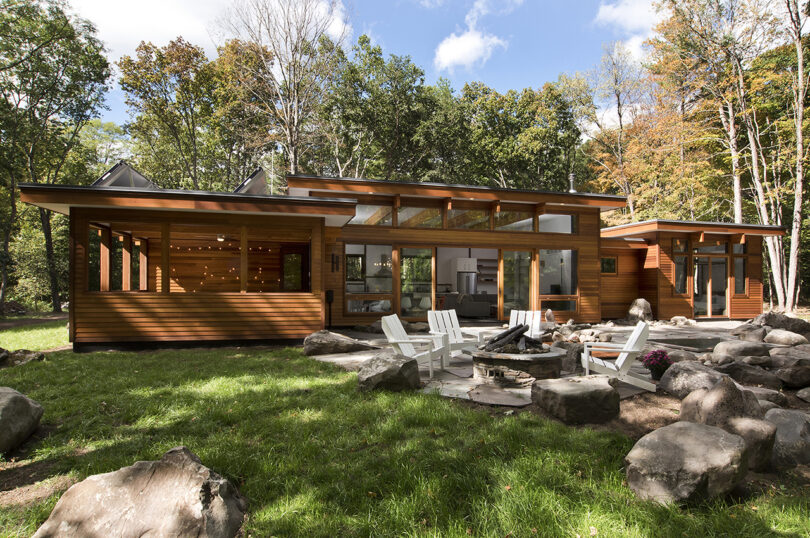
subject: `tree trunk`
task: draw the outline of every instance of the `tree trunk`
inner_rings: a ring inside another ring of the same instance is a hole
[[[10,178],[10,187],[9,191],[10,203],[10,208],[9,219],[7,227],[4,231],[3,242],[2,259],[0,259],[0,314],[2,313],[8,290],[9,281],[9,264],[11,260],[10,253],[10,241],[16,219],[16,178]]]
[[[59,283],[54,251],[50,217],[51,217],[51,211],[39,207],[39,212],[42,229],[45,240],[46,258],[49,280],[51,291],[51,299],[53,312],[62,312],[59,290]]]

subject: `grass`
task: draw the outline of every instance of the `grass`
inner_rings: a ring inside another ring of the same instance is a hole
[[[0,331],[0,347],[13,351],[20,349],[26,349],[35,351],[51,349],[68,345],[68,332],[66,326],[66,319],[38,324],[18,327],[11,329]]]
[[[43,424],[52,430],[20,464],[30,469],[47,468],[49,476],[69,474],[78,479],[119,468],[138,460],[156,459],[173,446],[185,444],[209,466],[236,483],[250,504],[245,536],[589,536],[593,527],[600,536],[806,536],[810,531],[808,496],[795,489],[774,490],[740,502],[725,500],[685,509],[638,501],[623,484],[622,459],[633,443],[625,436],[588,429],[569,428],[528,413],[492,414],[437,397],[416,393],[358,393],[355,374],[304,357],[297,349],[229,349],[143,352],[51,353],[46,361],[0,371],[0,385],[12,386],[44,404]],[[46,519],[59,494],[22,506],[0,507],[0,536],[28,536]]]

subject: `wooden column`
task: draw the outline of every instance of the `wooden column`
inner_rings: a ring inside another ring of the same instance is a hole
[[[445,198],[442,207],[442,228],[447,230],[448,226],[449,213],[452,208],[452,198]]]
[[[148,240],[144,239],[138,240],[139,252],[139,290],[144,291],[148,291]]]
[[[240,242],[240,289],[241,293],[247,293],[248,269],[248,240],[247,227],[242,225],[240,232],[241,239]]]
[[[504,315],[504,270],[503,249],[498,249],[498,253],[497,276],[496,280],[497,284],[497,311],[496,315],[498,319],[503,319]]]
[[[495,200],[492,204],[490,208],[489,217],[489,229],[494,231],[495,227],[495,217],[497,213],[501,211],[500,200]]]
[[[398,210],[400,206],[401,200],[400,195],[396,195],[393,200],[392,223],[392,227],[398,227]]]
[[[392,305],[393,313],[400,315],[401,284],[400,282],[401,260],[400,251],[397,245],[392,245],[392,283],[393,303]]]
[[[132,236],[128,234],[124,234],[122,237],[122,285],[121,287],[122,291],[130,291],[132,288],[132,277],[131,273],[132,261]]]
[[[99,231],[100,239],[100,291],[110,291],[111,258],[110,257],[111,235],[109,228],[104,228]]]
[[[161,263],[160,267],[161,279],[161,293],[169,293],[170,289],[170,227],[169,223],[161,223]]]

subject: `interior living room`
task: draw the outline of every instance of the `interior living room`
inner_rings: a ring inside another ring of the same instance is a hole
[[[436,257],[436,293],[437,309],[442,310],[454,309],[460,319],[467,321],[493,321],[498,319],[498,250],[482,248],[460,248],[438,247]]]

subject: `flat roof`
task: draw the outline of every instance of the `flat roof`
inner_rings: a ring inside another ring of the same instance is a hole
[[[693,221],[682,221],[662,219],[654,219],[645,221],[625,224],[601,229],[601,237],[607,237],[616,238],[661,232],[675,232],[690,233],[705,232],[722,235],[734,235],[743,234],[769,236],[786,234],[782,226],[754,224]]]
[[[19,184],[22,201],[63,214],[68,214],[71,207],[128,208],[173,211],[249,213],[254,214],[325,217],[327,226],[342,226],[355,215],[357,200],[346,198],[320,198],[279,195],[270,195],[165,189],[144,189],[108,186],[103,187],[33,184]]]
[[[289,192],[299,195],[307,195],[311,191],[328,191],[353,192],[367,194],[395,195],[399,194],[414,197],[451,198],[466,198],[478,200],[547,203],[557,205],[577,205],[597,207],[607,211],[625,207],[627,198],[619,195],[575,192],[561,192],[520,189],[513,189],[476,185],[449,184],[430,182],[417,182],[355,178],[340,178],[298,174],[287,176]]]

